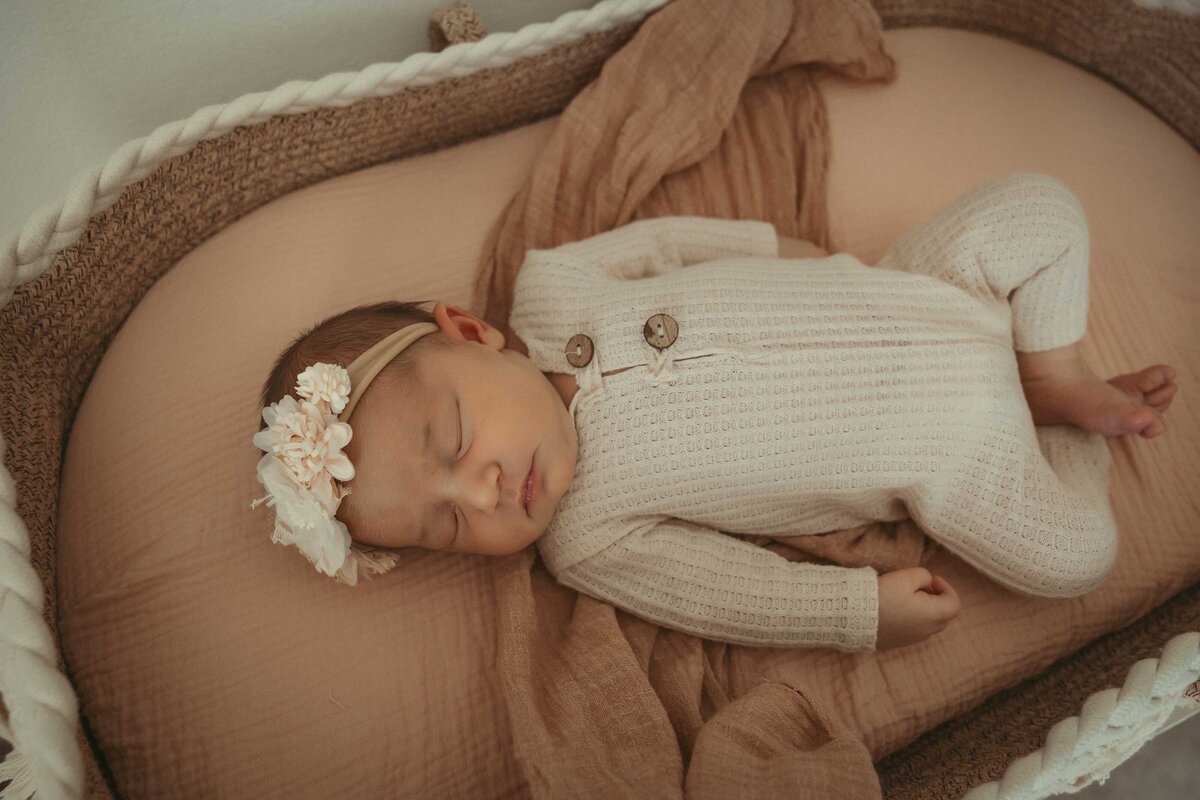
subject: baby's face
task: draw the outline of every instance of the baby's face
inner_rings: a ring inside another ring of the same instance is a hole
[[[471,314],[439,303],[433,311],[440,329],[453,341],[449,347],[427,349],[419,356],[410,395],[403,398],[383,380],[370,384],[350,420],[352,440],[344,449],[355,468],[355,478],[345,483],[379,522],[364,543],[388,547],[418,546],[430,549],[493,555],[512,554],[534,542],[546,529],[573,477],[578,448],[575,428],[562,397],[530,359],[516,350],[506,349],[503,334]],[[525,506],[527,475],[532,471],[534,488],[530,507]]]

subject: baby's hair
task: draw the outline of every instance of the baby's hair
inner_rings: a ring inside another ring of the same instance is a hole
[[[298,375],[311,365],[319,362],[332,363],[345,367],[366,350],[396,330],[418,322],[435,322],[434,315],[418,306],[426,301],[406,302],[386,301],[355,307],[327,318],[298,336],[279,356],[262,390],[260,407],[265,407],[289,394],[294,396]],[[371,383],[372,388],[386,383],[390,390],[404,392],[411,384],[418,355],[430,347],[446,344],[444,337],[437,333],[421,337],[410,345],[384,367]],[[379,522],[368,508],[354,509],[352,502],[339,513],[339,517],[363,517],[356,520],[343,519],[351,530],[354,541],[364,542],[352,532],[356,527],[369,532]]]
[[[284,350],[275,363],[262,390],[260,407],[265,407],[289,394],[294,396],[298,375],[317,362],[333,363],[345,367],[366,350],[396,330],[416,322],[435,322],[432,313],[418,307],[423,301],[406,302],[385,301],[355,307],[327,318],[301,334]],[[382,381],[394,384],[406,384],[412,376],[417,354],[441,337],[436,335],[423,337],[405,349],[384,368],[371,384]]]

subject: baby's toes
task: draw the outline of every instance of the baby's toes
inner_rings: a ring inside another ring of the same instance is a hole
[[[1144,402],[1151,407],[1160,413],[1166,410],[1169,406],[1178,388],[1177,384],[1169,382],[1144,395]]]
[[[1144,395],[1162,387],[1170,382],[1174,376],[1174,369],[1168,366],[1159,364],[1148,367],[1135,374],[1135,385]]]
[[[1152,422],[1139,432],[1140,436],[1147,439],[1155,438],[1165,432],[1166,428],[1166,423],[1164,419],[1156,413]]]

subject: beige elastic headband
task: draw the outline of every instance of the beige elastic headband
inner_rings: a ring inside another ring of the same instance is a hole
[[[438,331],[439,327],[435,323],[421,322],[411,324],[396,331],[378,342],[355,359],[346,369],[349,375],[351,391],[346,405],[337,418],[342,422],[348,422],[352,412],[370,383],[388,363],[411,344],[425,335]]]

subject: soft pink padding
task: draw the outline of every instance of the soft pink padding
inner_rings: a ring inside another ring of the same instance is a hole
[[[66,452],[58,546],[62,640],[82,703],[125,797],[262,797],[503,796],[522,790],[494,662],[494,610],[486,558],[413,550],[392,573],[348,589],[317,573],[297,551],[269,543],[271,510],[248,506],[261,492],[255,478],[258,391],[275,356],[298,331],[347,306],[388,298],[466,303],[488,230],[522,182],[556,122],[553,118],[479,141],[330,180],[273,202],[204,243],[157,283],[118,332],[83,400]],[[1071,601],[1027,598],[1002,589],[943,551],[931,566],[959,589],[964,612],[945,632],[917,646],[881,654],[775,650],[760,675],[803,682],[844,716],[878,758],[1104,633],[1125,625],[1200,577],[1195,531],[1198,372],[1200,155],[1149,111],[1099,78],[1030,48],[976,33],[919,28],[886,33],[886,46],[899,65],[892,85],[866,85],[823,78],[834,140],[829,191],[835,246],[873,263],[900,232],[983,180],[1014,170],[1037,170],[1058,177],[1079,196],[1089,216],[1093,254],[1087,357],[1105,376],[1160,361],[1176,365],[1181,386],[1165,438],[1113,442],[1113,502],[1122,533],[1119,565],[1101,591]]]

